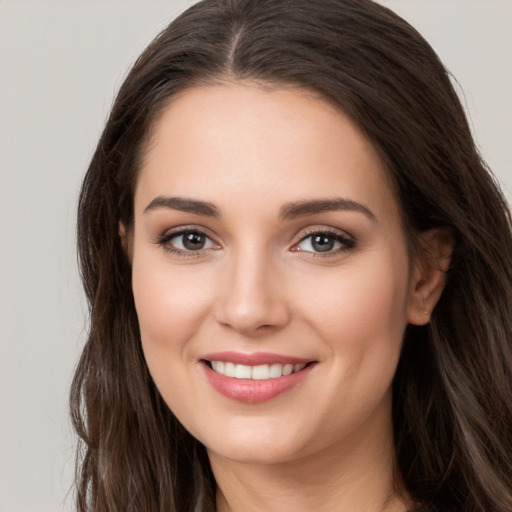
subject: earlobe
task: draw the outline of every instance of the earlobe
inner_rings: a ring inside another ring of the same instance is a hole
[[[451,230],[445,227],[431,229],[420,235],[420,250],[415,262],[411,278],[408,312],[408,323],[416,325],[424,325],[429,323],[432,312],[440,298],[446,282],[446,274],[449,270],[454,243],[454,239]]]

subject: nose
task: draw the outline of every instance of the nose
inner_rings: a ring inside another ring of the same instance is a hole
[[[257,337],[283,328],[290,321],[290,311],[281,272],[278,267],[266,258],[253,252],[251,255],[241,255],[229,263],[223,274],[222,288],[215,308],[216,320],[223,326],[249,337]]]

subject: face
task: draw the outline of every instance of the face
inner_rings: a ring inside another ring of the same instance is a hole
[[[391,383],[396,369],[405,328],[414,307],[415,288],[398,207],[382,165],[372,146],[344,114],[307,91],[287,89],[270,90],[240,83],[190,89],[174,100],[156,123],[136,187],[134,228],[132,235],[133,290],[147,365],[164,399],[183,425],[213,453],[238,461],[272,463],[288,461],[352,444],[357,436],[390,437]]]

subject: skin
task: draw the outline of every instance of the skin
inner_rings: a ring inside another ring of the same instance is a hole
[[[443,255],[450,244],[439,230],[423,235],[438,256],[436,266],[429,259],[411,261],[396,200],[381,161],[370,143],[344,114],[307,90],[265,88],[249,82],[190,88],[170,103],[155,125],[136,186],[134,227],[128,234],[122,225],[120,232],[125,247],[130,247],[133,270],[133,290],[145,356],[150,372],[165,401],[188,430],[206,446],[218,486],[218,511],[406,510],[407,496],[394,493],[391,387],[407,323],[425,324],[443,288]],[[218,351],[265,352],[303,358],[317,362],[300,385],[266,402],[250,404],[227,398],[214,389],[205,376],[201,355]],[[366,208],[325,211],[282,219],[282,209],[291,202],[345,198]],[[158,197],[176,197],[209,202],[219,211],[216,217],[159,205],[147,208]],[[205,244],[201,250],[184,250],[182,235],[168,233],[181,227],[206,233]],[[336,242],[331,250],[320,254],[308,235],[325,231],[330,238],[340,235],[350,242]]]

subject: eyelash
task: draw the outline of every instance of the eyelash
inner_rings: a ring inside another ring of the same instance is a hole
[[[304,234],[299,241],[291,248],[292,252],[304,252],[310,254],[316,258],[324,258],[331,257],[340,253],[346,252],[352,249],[356,246],[355,240],[348,236],[343,234],[336,230],[332,229],[314,229]],[[177,248],[170,244],[171,240],[187,234],[197,234],[202,236],[211,241],[211,237],[203,230],[194,227],[183,227],[171,232],[167,232],[158,238],[156,243],[168,252],[181,257],[197,257],[203,255],[203,251],[208,250],[208,248],[204,249],[192,250],[184,250]],[[335,250],[329,250],[324,253],[315,251],[307,251],[299,249],[294,249],[309,238],[315,236],[324,236],[331,239],[339,243],[343,246]]]
[[[165,233],[155,242],[168,252],[183,257],[197,257],[202,255],[205,249],[200,249],[196,251],[190,250],[182,250],[170,244],[170,241],[181,236],[188,234],[197,234],[202,236],[211,241],[211,237],[203,230],[193,227],[184,227]]]
[[[305,252],[310,254],[316,258],[325,258],[332,257],[341,253],[347,252],[355,247],[356,243],[354,239],[334,229],[313,229],[303,235],[298,243],[293,246],[296,247],[306,240],[315,236],[323,236],[332,239],[336,242],[340,243],[342,247],[324,252],[308,251],[297,249],[293,252]]]

